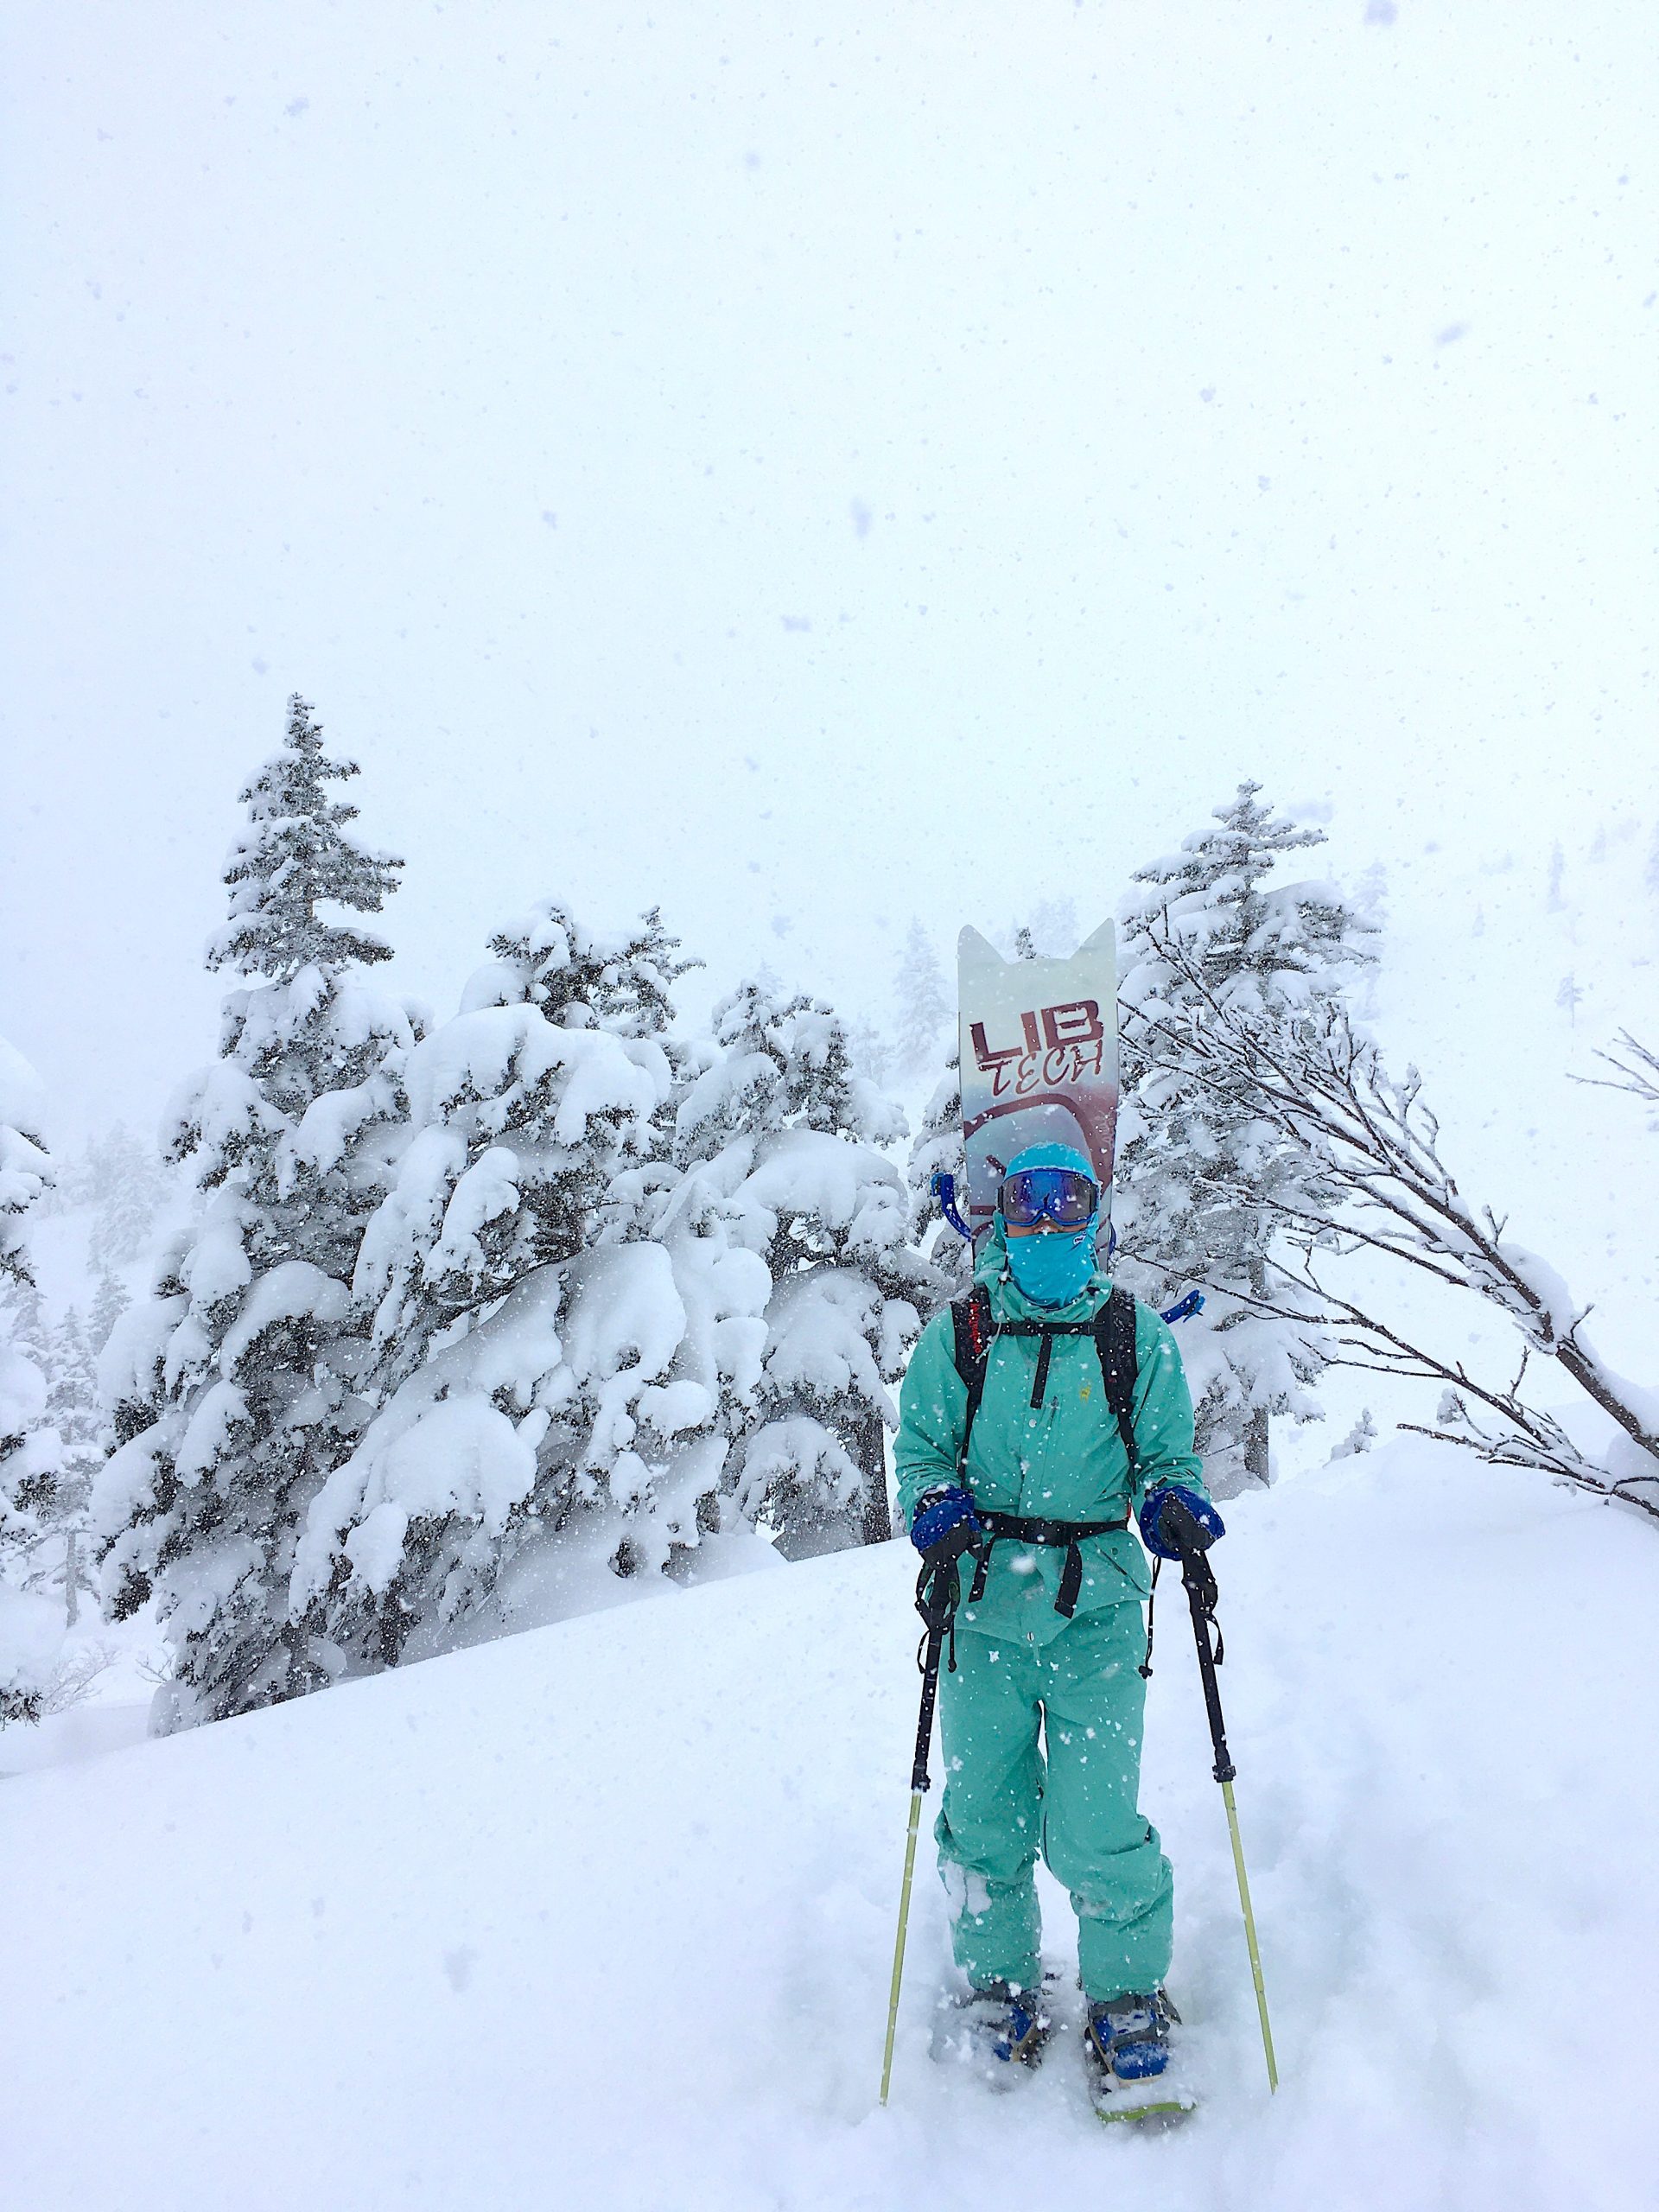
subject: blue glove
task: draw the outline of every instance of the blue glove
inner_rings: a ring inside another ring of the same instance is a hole
[[[912,1541],[931,1565],[957,1559],[963,1553],[974,1548],[983,1529],[969,1493],[958,1484],[930,1492],[920,1502],[911,1530]]]
[[[1139,1523],[1144,1544],[1157,1558],[1179,1561],[1184,1544],[1202,1553],[1225,1534],[1224,1523],[1214,1505],[1196,1491],[1177,1484],[1165,1484],[1149,1491],[1139,1511]]]

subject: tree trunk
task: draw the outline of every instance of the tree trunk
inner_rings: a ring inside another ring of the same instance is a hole
[[[77,1532],[72,1527],[65,1534],[65,1579],[67,1626],[72,1630],[77,1625],[79,1609],[79,1567]]]
[[[1270,1483],[1270,1416],[1264,1409],[1251,1408],[1245,1433],[1244,1456],[1247,1473],[1249,1482],[1265,1487]],[[1268,1268],[1265,1251],[1258,1249],[1250,1252],[1249,1275],[1252,1294],[1258,1303],[1265,1301],[1268,1287]]]
[[[1264,1411],[1254,1408],[1249,1414],[1244,1439],[1244,1457],[1247,1473],[1251,1483],[1265,1486],[1268,1484],[1270,1478],[1270,1416]]]
[[[887,1494],[885,1447],[885,1426],[879,1414],[870,1413],[861,1421],[858,1459],[864,1476],[861,1518],[861,1541],[867,1545],[888,1541],[893,1533]]]

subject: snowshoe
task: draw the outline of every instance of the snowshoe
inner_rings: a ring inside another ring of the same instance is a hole
[[[1128,1995],[1090,2005],[1083,2041],[1094,2108],[1103,2121],[1170,2126],[1192,2112],[1197,2101],[1172,2069],[1170,2029],[1180,2018],[1162,1990],[1149,1994]]]
[[[942,2000],[932,2045],[934,2057],[968,2064],[998,2086],[1007,2086],[1039,2059],[1054,2024],[1045,1992],[1024,1990],[1002,1980]]]

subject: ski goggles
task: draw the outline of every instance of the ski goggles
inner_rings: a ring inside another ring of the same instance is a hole
[[[1034,1230],[1046,1215],[1062,1230],[1085,1228],[1099,1209],[1100,1188],[1089,1176],[1065,1167],[1044,1166],[1020,1171],[1007,1177],[1001,1186],[999,1203],[1006,1225],[1015,1230]]]

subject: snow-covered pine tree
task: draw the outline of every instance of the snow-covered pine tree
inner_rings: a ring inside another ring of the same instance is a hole
[[[32,1556],[29,1586],[42,1594],[54,1594],[61,1605],[67,1628],[77,1626],[82,1597],[98,1597],[89,1532],[91,1496],[95,1478],[109,1454],[113,1437],[99,1402],[92,1351],[76,1309],[71,1306],[48,1334],[45,1363],[48,1382],[45,1418],[59,1439],[60,1459],[54,1494],[41,1521],[41,1537]]]
[[[919,918],[912,919],[897,969],[894,993],[896,1019],[894,1065],[899,1076],[907,1080],[932,1074],[947,1046],[954,1011],[934,945]]]
[[[126,1289],[118,1276],[105,1269],[99,1274],[86,1332],[89,1347],[94,1360],[105,1351],[116,1325],[130,1303]]]
[[[1363,1408],[1357,1421],[1343,1441],[1331,1454],[1332,1460],[1368,1452],[1374,1448],[1377,1440],[1377,1432],[1373,1416],[1369,1408]]]
[[[245,979],[226,999],[219,1061],[186,1084],[170,1111],[169,1159],[188,1165],[208,1200],[200,1221],[162,1256],[153,1300],[118,1324],[105,1361],[121,1444],[96,1483],[92,1517],[105,1546],[105,1586],[113,1617],[123,1619],[153,1598],[171,1649],[174,1678],[154,1723],[163,1731],[268,1705],[319,1686],[327,1668],[286,1610],[295,1541],[308,1505],[329,1473],[350,1453],[369,1411],[360,1387],[366,1349],[353,1325],[347,1287],[365,1220],[385,1187],[404,1113],[399,1069],[413,1039],[405,1014],[365,987],[358,970],[391,957],[387,945],[350,918],[377,912],[396,886],[401,861],[361,845],[348,830],[358,812],[331,788],[359,773],[355,763],[327,759],[308,704],[291,697],[284,745],[242,792],[250,820],[226,868],[231,918],[208,944],[207,965]]]
[[[475,971],[463,993],[462,1014],[493,1006],[532,1004],[556,1028],[601,1028],[622,1039],[662,1038],[674,1018],[672,989],[678,978],[701,963],[680,958],[680,941],[665,931],[658,906],[647,911],[632,933],[607,936],[586,930],[556,900],[541,901],[517,926],[498,932],[489,941],[493,959]]]
[[[0,1724],[38,1719],[62,1636],[54,1609],[24,1590],[30,1558],[55,1497],[60,1463],[59,1440],[46,1419],[47,1383],[41,1367],[39,1309],[27,1247],[29,1217],[51,1186],[52,1166],[43,1135],[41,1086],[31,1065],[0,1037]]]
[[[717,1286],[683,1277],[667,1245],[652,1234],[673,1185],[668,1114],[678,1060],[665,1038],[673,981],[686,968],[654,911],[631,938],[598,938],[549,901],[491,943],[494,957],[469,981],[460,1013],[416,1047],[408,1070],[411,1136],[396,1180],[369,1228],[354,1281],[359,1304],[370,1313],[385,1407],[314,1506],[292,1586],[296,1612],[322,1626],[346,1667],[368,1669],[442,1647],[492,1605],[502,1610],[550,1542],[585,1541],[620,1574],[665,1564],[675,1545],[697,1541],[697,1499],[715,1491],[723,1446],[715,1433]],[[765,1295],[751,1272],[743,1298],[757,1311]]]
[[[932,1290],[922,1310],[925,1321],[943,1304],[968,1294],[972,1285],[973,1247],[946,1223],[940,1201],[932,1191],[935,1173],[944,1173],[953,1176],[959,1205],[965,1203],[965,1154],[962,1128],[959,1052],[954,1052],[930,1099],[909,1156],[908,1176],[913,1209],[912,1239],[927,1260],[933,1280]]]
[[[1205,1288],[1209,1304],[1182,1339],[1211,1484],[1219,1496],[1269,1479],[1270,1421],[1274,1415],[1319,1416],[1311,1390],[1330,1355],[1315,1325],[1255,1310],[1270,1286],[1280,1307],[1294,1300],[1272,1264],[1285,1244],[1286,1211],[1315,1214],[1328,1199],[1309,1154],[1266,1126],[1243,1082],[1228,1088],[1198,1079],[1183,1041],[1208,1018],[1203,993],[1179,976],[1164,955],[1170,943],[1184,948],[1207,991],[1288,1030],[1318,1022],[1321,1006],[1342,990],[1346,973],[1369,959],[1368,926],[1329,884],[1268,882],[1282,855],[1322,843],[1325,832],[1279,816],[1258,802],[1259,785],[1247,782],[1214,817],[1218,827],[1190,836],[1179,853],[1140,870],[1122,919],[1120,1020],[1123,1090],[1114,1209],[1124,1281],[1160,1301],[1192,1283]]]
[[[849,1049],[855,1071],[880,1089],[885,1083],[895,1060],[893,1048],[874,1020],[863,1015],[847,1023]]]
[[[1043,957],[1067,957],[1076,949],[1084,933],[1078,922],[1075,900],[1069,896],[1038,899],[1020,923],[1011,924],[998,940],[1012,958],[1030,959]]]
[[[0,1036],[0,1283],[32,1288],[34,1279],[27,1255],[28,1217],[40,1205],[54,1180],[52,1162],[45,1142],[42,1088],[33,1067],[6,1039]]]
[[[133,1262],[145,1249],[164,1191],[163,1170],[158,1154],[118,1122],[106,1136],[89,1146],[85,1186],[94,1216],[88,1238],[88,1263],[96,1273]]]
[[[899,1111],[851,1069],[843,1026],[828,1006],[751,981],[715,1008],[712,1058],[678,1106],[678,1159],[690,1190],[677,1204],[706,1198],[732,1241],[764,1259],[770,1281],[763,1368],[724,1483],[728,1512],[740,1520],[766,1519],[786,1556],[800,1557],[888,1535],[885,1439],[897,1418],[889,1392],[937,1287],[911,1240],[906,1185],[882,1150],[906,1133]]]

